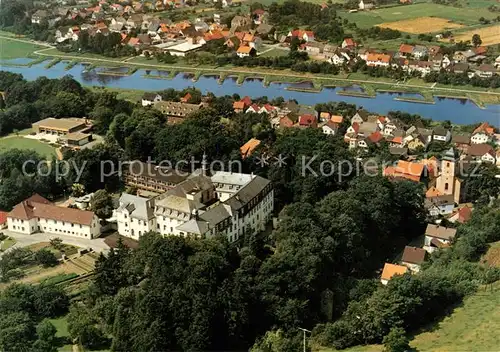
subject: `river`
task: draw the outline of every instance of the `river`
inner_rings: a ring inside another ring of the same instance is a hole
[[[0,65],[0,70],[8,71],[22,74],[27,80],[33,80],[43,76],[50,78],[60,78],[65,75],[71,75],[76,80],[85,85],[152,91],[157,91],[169,88],[173,88],[179,90],[193,86],[199,89],[204,93],[211,92],[217,95],[231,95],[236,93],[242,96],[248,95],[253,98],[266,96],[270,99],[281,96],[287,99],[296,99],[299,104],[310,105],[332,101],[343,101],[354,104],[376,113],[384,114],[392,110],[400,110],[436,120],[449,120],[453,123],[462,124],[470,124],[485,121],[496,126],[500,126],[500,105],[488,105],[482,109],[472,102],[464,99],[434,98],[435,104],[399,101],[394,98],[416,98],[415,94],[407,93],[378,93],[376,97],[370,98],[340,95],[336,92],[345,88],[325,88],[318,92],[309,92],[288,90],[292,88],[304,88],[303,84],[271,83],[267,88],[260,79],[248,79],[240,85],[235,77],[227,77],[220,85],[217,76],[200,76],[196,82],[192,81],[192,76],[180,73],[171,79],[158,79],[143,77],[147,74],[168,76],[168,71],[146,70],[140,69],[133,74],[126,76],[98,74],[103,68],[96,69],[86,72],[85,65],[78,64],[66,71],[67,62],[61,62],[46,70],[46,61],[32,66],[24,66]],[[9,63],[25,64],[27,59],[15,59]],[[106,69],[112,70],[118,74],[126,70],[122,68]],[[359,92],[361,88],[354,86],[348,90]]]

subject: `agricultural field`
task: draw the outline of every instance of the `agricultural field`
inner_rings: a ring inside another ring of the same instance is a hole
[[[471,40],[472,36],[475,34],[479,34],[482,40],[482,45],[486,45],[486,46],[490,45],[499,44],[500,42],[500,24],[495,26],[485,27],[467,31],[454,34],[454,38],[455,42]]]
[[[420,17],[418,18],[398,21],[379,24],[378,27],[391,29],[414,34],[429,33],[438,32],[451,29],[462,28],[463,25],[451,22],[450,20],[436,17]]]
[[[479,23],[478,19],[481,17],[490,18],[497,17],[485,7],[477,8],[461,8],[430,3],[420,3],[415,5],[400,6],[353,13],[343,12],[339,13],[341,17],[346,18],[351,22],[355,22],[359,28],[367,28],[384,23],[400,21],[431,16],[435,17],[445,19],[461,25],[473,25]]]
[[[48,159],[50,159],[54,156],[56,156],[55,148],[45,143],[38,141],[34,139],[25,138],[21,136],[7,136],[9,137],[0,138],[0,152],[2,152],[13,149],[20,149],[24,150],[29,149],[34,150]]]

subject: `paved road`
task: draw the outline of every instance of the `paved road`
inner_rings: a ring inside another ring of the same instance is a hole
[[[394,86],[396,82],[386,82],[371,80],[365,80],[342,78],[338,78],[334,76],[321,76],[306,74],[296,74],[280,72],[269,72],[265,70],[260,71],[239,69],[232,68],[228,69],[222,68],[203,68],[190,66],[164,65],[141,63],[137,63],[126,61],[127,65],[131,65],[141,67],[149,67],[158,69],[191,70],[194,68],[199,71],[212,72],[221,72],[233,74],[238,73],[254,75],[259,74],[270,76],[292,77],[296,78],[311,79],[334,80],[352,83],[365,83],[370,84],[385,85],[389,87]],[[45,44],[48,48],[39,50],[34,52],[36,55],[83,61],[85,60],[111,63],[120,65],[124,63],[123,61],[99,58],[93,58],[71,55],[55,55],[43,53],[45,51],[54,48],[52,45]],[[439,90],[444,92],[449,91],[453,92],[483,94],[500,95],[500,92],[489,92],[463,89],[436,87],[432,87],[432,90],[437,91]],[[407,88],[416,88],[431,89],[430,85],[403,84],[399,86]],[[0,36],[0,38],[8,39],[37,44],[39,44],[39,42],[25,40],[3,36]],[[128,58],[128,60],[133,58]]]
[[[107,253],[109,250],[109,246],[105,244],[103,238],[91,239],[93,240],[57,234],[43,233],[38,233],[30,235],[22,234],[15,232],[7,230],[1,230],[4,234],[15,239],[17,244],[15,244],[4,252],[0,253],[0,258],[2,254],[7,252],[13,248],[17,248],[24,247],[37,243],[44,242],[49,242],[53,238],[58,237],[62,239],[63,243],[83,248],[92,248],[96,252],[100,253],[101,252]]]

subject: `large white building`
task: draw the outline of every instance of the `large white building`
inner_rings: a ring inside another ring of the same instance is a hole
[[[210,177],[201,172],[196,172],[172,189],[152,199],[147,199],[123,194],[117,212],[118,230],[121,235],[137,239],[147,231],[155,230],[163,235],[172,235],[202,237],[209,237],[219,234],[225,235],[230,242],[237,241],[242,235],[256,233],[264,229],[265,224],[270,220],[274,206],[274,194],[270,181],[259,176],[226,172],[216,172]]]
[[[93,212],[69,208],[59,207],[37,194],[16,205],[13,209],[7,216],[7,224],[8,230],[25,234],[31,234],[39,232],[66,235],[91,239],[99,237],[101,228],[99,220]]]

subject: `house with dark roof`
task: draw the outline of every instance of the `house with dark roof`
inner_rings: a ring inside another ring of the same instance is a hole
[[[445,248],[450,246],[456,235],[456,229],[452,228],[448,228],[440,225],[428,224],[425,233],[424,248],[427,252],[431,253],[437,249],[441,248]]]
[[[455,207],[454,195],[450,194],[448,195],[440,195],[432,197],[426,197],[424,204],[427,210],[431,216],[444,216],[452,214]]]
[[[142,104],[142,106],[147,106],[152,105],[157,102],[161,102],[162,101],[162,97],[160,94],[152,92],[147,92],[143,94],[141,102]]]
[[[496,161],[496,153],[493,147],[489,144],[484,143],[482,144],[472,144],[468,149],[467,155],[477,162],[485,162],[494,164]]]
[[[401,262],[404,266],[408,267],[412,272],[419,272],[421,264],[425,261],[427,253],[424,249],[410,246],[406,246],[404,250]]]
[[[451,134],[450,130],[447,129],[442,126],[438,126],[433,129],[433,139],[434,141],[445,142],[445,143],[449,142],[451,138]]]

